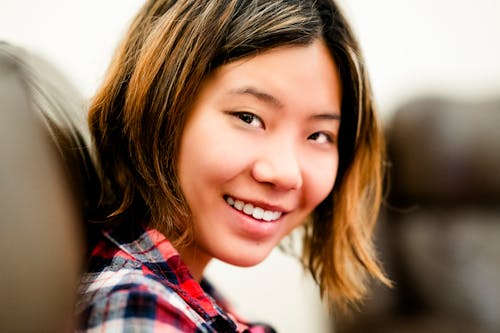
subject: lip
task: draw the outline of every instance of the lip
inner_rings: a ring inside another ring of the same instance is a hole
[[[281,205],[276,205],[267,203],[263,201],[247,199],[236,196],[230,195],[224,195],[223,198],[225,201],[227,197],[231,197],[235,200],[239,200],[248,203],[252,204],[255,207],[259,207],[264,209],[265,210],[276,211],[282,213],[282,216],[290,212],[290,209],[286,209]]]
[[[233,227],[237,234],[253,241],[262,241],[277,236],[282,227],[282,223],[287,211],[281,207],[276,205],[264,204],[261,202],[241,199],[238,197],[229,196],[236,200],[240,200],[263,208],[283,212],[279,219],[272,221],[266,221],[258,220],[236,209],[228,204],[225,200],[225,195],[224,197],[224,204],[226,205]]]

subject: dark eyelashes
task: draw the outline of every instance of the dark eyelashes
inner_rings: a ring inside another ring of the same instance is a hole
[[[243,121],[249,124],[253,122],[253,121],[258,117],[250,113],[244,112],[242,112],[235,115],[236,116]]]
[[[332,135],[331,135],[327,133],[323,132],[319,131],[321,132],[316,132],[310,135],[308,138],[309,139],[315,140],[318,139],[319,135],[324,135],[326,138],[327,142],[332,143],[336,142],[335,141]]]
[[[245,111],[228,111],[227,113],[234,117],[238,118],[239,119],[245,123],[251,125],[253,121],[257,120],[261,125],[262,123],[262,127],[264,127],[264,124],[261,118],[253,113]]]
[[[248,111],[226,111],[225,113],[239,120],[245,124],[252,127],[266,129],[264,122],[260,117],[253,113]],[[336,137],[330,133],[326,131],[317,131],[308,136],[307,139],[310,140],[317,141],[322,134],[325,138],[325,142],[319,142],[320,144],[324,143],[331,144],[336,144]],[[255,120],[259,123],[254,124]]]

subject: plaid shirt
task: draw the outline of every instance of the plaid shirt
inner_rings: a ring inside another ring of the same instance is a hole
[[[83,276],[79,290],[79,299],[76,309],[79,316],[77,332],[236,332],[269,333],[274,331],[268,326],[247,324],[240,321],[234,314],[230,314],[225,304],[208,282],[204,280],[200,283],[194,280],[176,250],[162,234],[154,229],[140,231],[134,235],[129,231],[127,237],[124,232],[104,231],[103,236],[91,254],[89,270]]]

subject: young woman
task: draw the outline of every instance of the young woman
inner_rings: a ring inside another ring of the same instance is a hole
[[[267,327],[246,323],[231,312],[203,277],[204,268],[213,257],[238,266],[254,266],[262,261],[279,242],[295,228],[304,227],[304,263],[320,286],[323,296],[341,306],[360,300],[366,291],[365,282],[369,276],[387,282],[375,259],[371,236],[381,197],[382,142],[370,97],[369,86],[358,47],[349,26],[334,2],[329,0],[177,0],[158,0],[146,2],[133,22],[90,109],[89,121],[103,182],[102,199],[93,219],[103,221],[95,237],[88,270],[82,281],[78,308],[81,318],[79,329],[83,331],[252,332],[272,331]]]

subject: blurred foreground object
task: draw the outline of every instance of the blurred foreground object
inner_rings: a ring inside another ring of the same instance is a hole
[[[393,290],[379,288],[359,314],[350,319],[341,319],[336,332],[407,333],[500,333],[500,129],[500,100],[469,103],[433,98],[422,98],[400,108],[387,129],[389,160],[389,197],[381,218],[379,241],[384,249],[382,259],[396,286]]]
[[[74,291],[82,265],[84,249],[84,237],[82,232],[84,207],[88,204],[87,192],[95,173],[90,158],[87,153],[82,121],[77,117],[85,117],[82,99],[53,67],[39,58],[11,45],[0,42],[0,211],[2,215],[0,225],[0,257],[2,265],[0,272],[0,332],[68,332],[72,330]]]

